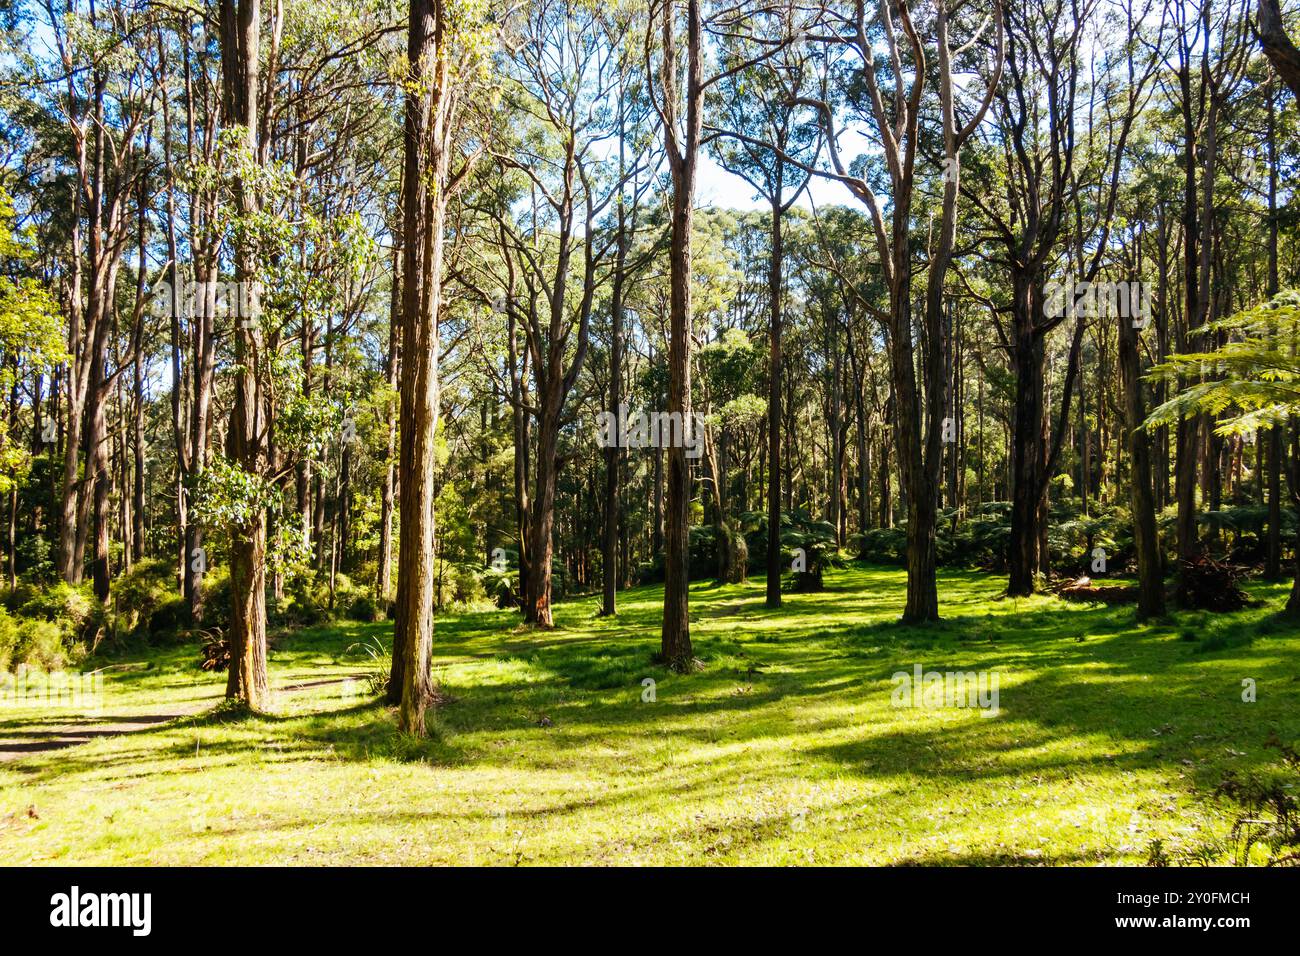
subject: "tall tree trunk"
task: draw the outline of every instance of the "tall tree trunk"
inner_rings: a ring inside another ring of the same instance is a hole
[[[772,199],[771,218],[771,243],[768,282],[770,313],[768,381],[768,452],[767,457],[768,479],[766,608],[779,608],[781,604],[782,555],[781,544],[781,505],[782,341],[783,282],[782,277],[783,248],[781,195],[778,188]]]
[[[379,601],[384,610],[388,609],[392,591],[392,523],[394,507],[397,428],[397,409],[390,398],[386,415],[386,446],[384,478],[381,491],[380,535],[377,574],[377,588]],[[400,239],[394,246],[392,285],[390,299],[390,330],[387,354],[385,358],[385,382],[390,391],[396,391],[400,364],[399,345],[401,330],[401,280],[400,263],[402,254]]]
[[[1265,575],[1272,580],[1281,576],[1282,513],[1281,509],[1282,455],[1285,442],[1284,431],[1281,425],[1275,425],[1268,431],[1268,529],[1266,547]],[[1268,264],[1267,295],[1271,299],[1278,294],[1280,285],[1278,254],[1279,227],[1277,205],[1278,166],[1276,126],[1276,81],[1270,80],[1268,94],[1267,126],[1269,175],[1268,188],[1268,237],[1267,244]],[[1296,53],[1296,79],[1300,86],[1300,53]],[[1261,1],[1261,21],[1263,21],[1263,8],[1267,0]]]
[[[1024,272],[1013,275],[1013,343],[1012,356],[1016,385],[1012,417],[1013,431],[1011,473],[1012,477],[1008,596],[1024,596],[1033,593],[1040,564],[1040,513],[1047,442],[1044,394],[1044,338],[1035,328],[1033,287],[1038,277]]]
[[[246,521],[230,528],[230,573],[232,608],[229,636],[230,660],[226,696],[258,712],[270,704],[266,652],[266,507],[260,504],[250,509]],[[228,456],[244,473],[261,479],[264,462],[265,397],[260,387],[262,333],[255,318],[260,312],[257,253],[250,240],[245,238],[235,247],[236,273],[244,291],[234,338],[234,391],[227,441]],[[224,110],[228,125],[241,129],[243,145],[252,156],[258,157],[260,0],[221,0],[221,33]],[[251,218],[260,208],[255,186],[240,180],[234,187],[240,215]]]
[[[1162,554],[1159,542],[1151,468],[1150,435],[1143,426],[1146,418],[1145,401],[1142,393],[1141,364],[1137,331],[1128,318],[1120,318],[1118,332],[1118,356],[1124,393],[1125,429],[1130,460],[1130,501],[1138,566],[1139,592],[1137,615],[1141,620],[1165,614],[1165,603]]]
[[[408,59],[411,73],[406,102],[403,213],[403,302],[401,355],[402,447],[400,478],[400,543],[397,612],[389,696],[399,700],[398,725],[402,732],[421,736],[426,733],[425,712],[432,698],[431,667],[436,566],[434,513],[436,452],[435,437],[439,410],[438,333],[442,286],[444,226],[449,178],[454,96],[451,86],[451,63],[446,49],[448,24],[442,0],[411,0],[408,23]]]
[[[1199,240],[1197,186],[1197,145],[1198,125],[1195,119],[1190,68],[1190,54],[1184,45],[1181,49],[1177,77],[1180,90],[1184,140],[1183,163],[1183,208],[1182,212],[1184,305],[1182,326],[1176,336],[1177,351],[1184,352],[1194,348],[1191,332],[1198,325],[1201,312],[1199,266]],[[1180,562],[1193,561],[1199,552],[1196,509],[1197,463],[1200,417],[1180,418],[1176,431],[1175,495],[1177,507],[1176,529],[1177,555]],[[1180,582],[1179,594],[1180,600],[1186,597]]]
[[[620,473],[624,453],[616,441],[606,451],[606,476],[604,511],[604,533],[602,561],[602,615],[609,616],[616,614],[616,594],[618,582],[618,556],[620,515]],[[622,374],[624,306],[624,284],[627,246],[626,227],[626,210],[620,194],[617,206],[617,241],[611,295],[611,325],[608,411],[616,423],[620,420]],[[625,156],[624,106],[625,90],[620,86],[619,159],[620,180],[624,176]]]
[[[665,0],[662,27],[665,136],[672,178],[672,216],[670,250],[669,384],[668,413],[682,422],[682,438],[692,430],[690,356],[692,313],[691,285],[693,208],[703,104],[703,48],[700,0],[685,0],[686,22],[686,88],[684,92],[684,122],[678,130],[675,17],[677,0]],[[689,627],[689,526],[690,476],[684,440],[667,449],[666,527],[665,532],[665,595],[661,637],[660,659],[675,670],[692,668],[694,656]]]

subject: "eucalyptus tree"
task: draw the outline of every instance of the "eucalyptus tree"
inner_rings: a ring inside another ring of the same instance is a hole
[[[766,607],[775,608],[781,605],[782,555],[781,543],[782,435],[782,328],[785,303],[783,219],[808,185],[820,143],[820,124],[805,112],[792,109],[792,104],[808,91],[813,74],[809,45],[794,35],[800,24],[792,15],[793,8],[758,10],[741,25],[729,25],[718,30],[724,74],[710,94],[711,117],[705,140],[722,166],[748,183],[771,210],[768,279],[769,309],[767,503]],[[776,52],[741,69],[729,69],[753,59],[755,46],[779,44]]]
[[[474,97],[487,87],[489,54],[495,34],[486,19],[491,9],[454,7],[441,0],[411,0],[407,28],[402,215],[401,444],[399,475],[399,569],[392,660],[387,697],[399,706],[398,726],[403,732],[421,736],[426,733],[425,712],[432,698],[431,662],[436,581],[434,513],[437,427],[439,415],[439,324],[443,293],[445,228],[449,202],[466,182],[483,147],[483,131],[466,120],[475,110]]]
[[[1011,529],[1008,594],[1020,596],[1034,592],[1037,576],[1048,571],[1046,549],[1047,491],[1066,430],[1088,308],[1076,303],[1075,288],[1087,290],[1104,263],[1130,132],[1145,103],[1159,59],[1133,39],[1113,53],[1103,54],[1095,76],[1085,73],[1085,57],[1107,31],[1147,29],[1154,1],[1110,12],[1099,0],[1032,0],[1004,8],[1006,51],[1004,77],[994,101],[988,141],[1000,153],[1006,199],[967,180],[962,193],[983,216],[992,234],[993,261],[1006,272],[1010,301],[990,301],[1000,337],[1007,347],[1015,375]],[[1051,427],[1045,388],[1046,349],[1050,336],[1069,321],[1074,322],[1059,420]],[[1072,248],[1088,246],[1087,260],[1073,261]],[[1081,133],[1081,116],[1095,117]],[[983,168],[980,183],[995,170]]]
[[[614,46],[619,58],[620,78],[617,91],[617,143],[619,192],[614,211],[615,246],[609,300],[610,325],[608,403],[605,410],[616,419],[622,406],[626,329],[627,286],[629,278],[652,262],[657,244],[628,260],[633,241],[641,224],[645,197],[657,185],[655,175],[660,157],[653,136],[645,81],[640,72],[643,62],[636,49],[638,17],[643,14],[635,3],[614,7],[604,19],[606,41]],[[615,615],[618,572],[617,550],[623,513],[621,494],[626,451],[613,444],[606,451],[606,470],[602,572],[602,615]],[[655,156],[655,162],[645,162],[646,156]]]
[[[545,0],[507,19],[510,48],[502,94],[511,121],[491,150],[496,167],[495,185],[480,211],[490,224],[478,237],[497,246],[498,267],[477,286],[482,296],[493,300],[522,331],[532,379],[531,402],[512,389],[522,407],[516,411],[535,419],[535,453],[520,562],[525,565],[523,611],[526,622],[551,627],[556,482],[560,465],[560,435],[571,411],[565,406],[586,362],[597,295],[617,277],[621,287],[626,259],[626,213],[622,200],[625,187],[644,173],[645,159],[628,162],[620,147],[628,129],[624,92],[628,65],[621,43],[611,43],[610,25],[598,9],[564,0]],[[624,18],[615,29],[627,32],[632,21]],[[515,448],[518,456],[530,454],[528,443]],[[616,222],[607,222],[612,207]]]
[[[109,452],[107,406],[119,376],[134,362],[134,352],[123,354],[114,368],[108,364],[119,278],[137,217],[131,214],[141,196],[140,183],[148,168],[148,142],[155,91],[147,81],[152,23],[119,4],[85,6],[75,2],[64,9],[42,6],[45,21],[39,26],[54,53],[53,62],[32,61],[33,91],[43,110],[63,126],[61,140],[69,145],[72,156],[48,157],[55,170],[68,161],[72,168],[69,246],[60,285],[67,317],[69,362],[63,381],[66,412],[61,514],[57,565],[62,579],[74,583],[82,580],[90,531],[96,529],[92,564],[97,597],[107,598],[109,586]]]
[[[692,284],[692,234],[700,149],[704,142],[705,99],[711,88],[781,52],[792,36],[769,37],[748,32],[747,23],[772,5],[760,3],[720,4],[706,18],[703,0],[650,0],[644,47],[651,99],[659,119],[672,183],[669,255],[670,295],[668,330],[668,415],[681,423],[684,438],[693,424],[691,396]],[[665,535],[665,598],[659,659],[675,670],[687,670],[695,665],[689,630],[689,532],[690,474],[683,440],[668,447]],[[753,52],[746,58],[728,60],[706,75],[705,60],[709,33],[716,37],[742,36],[754,42]]]
[[[1239,78],[1246,53],[1244,3],[1227,2],[1216,9],[1208,0],[1192,4],[1166,3],[1166,9],[1173,32],[1173,57],[1167,68],[1166,94],[1182,123],[1182,275],[1183,297],[1182,320],[1175,330],[1175,347],[1178,352],[1195,351],[1200,344],[1199,328],[1214,318],[1210,271],[1212,251],[1214,183],[1217,165],[1220,115]],[[1197,527],[1197,476],[1201,450],[1209,440],[1209,423],[1196,415],[1177,420],[1175,478],[1177,554],[1180,562],[1192,562],[1201,551]]]
[[[929,21],[914,18],[915,5],[907,0],[873,9],[861,1],[828,5],[821,25],[808,38],[823,45],[829,61],[825,76],[835,75],[844,96],[834,103],[828,93],[800,99],[821,121],[829,167],[819,166],[816,174],[843,184],[868,211],[887,294],[887,306],[870,306],[887,329],[899,469],[906,496],[908,588],[903,620],[910,623],[938,619],[936,529],[944,420],[949,416],[947,386],[951,344],[945,328],[945,285],[953,257],[960,178],[960,152],[982,122],[1001,79],[1004,45],[1003,5],[997,3],[990,17],[980,18],[978,10],[939,0]],[[926,122],[936,128],[940,145],[941,193],[923,276],[919,343],[914,332],[913,280],[916,276],[913,211],[923,134],[922,114],[931,108],[938,112]],[[846,161],[840,134],[847,123],[869,136],[884,165],[883,171],[865,159]],[[988,57],[987,76],[981,96],[974,82],[956,82],[960,73],[975,74],[981,57]],[[950,39],[954,27],[970,34],[955,52]],[[883,44],[885,63],[877,63],[877,44]]]

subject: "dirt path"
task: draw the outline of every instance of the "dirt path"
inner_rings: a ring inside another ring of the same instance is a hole
[[[176,712],[97,718],[85,718],[82,722],[70,724],[65,722],[58,725],[31,730],[18,731],[16,735],[0,737],[0,763],[11,762],[30,755],[62,749],[89,742],[99,738],[146,731],[164,723],[198,713],[205,708],[205,703],[175,711]]]
[[[202,712],[212,705],[212,701],[204,701],[164,713],[87,717],[72,723],[65,718],[53,721],[47,726],[38,725],[31,730],[0,731],[0,764],[16,761],[28,756],[72,747],[101,738],[148,731],[166,723]],[[277,693],[292,693],[317,687],[346,681],[363,679],[365,675],[357,674],[284,685],[278,689]]]

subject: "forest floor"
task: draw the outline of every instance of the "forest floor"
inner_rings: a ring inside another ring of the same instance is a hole
[[[662,588],[645,586],[622,594],[617,619],[599,619],[591,597],[557,604],[554,632],[527,631],[511,611],[440,617],[435,642],[435,674],[448,700],[432,714],[430,740],[398,737],[392,713],[368,693],[369,658],[357,642],[390,641],[391,624],[347,624],[280,635],[272,644],[273,714],[238,718],[218,708],[225,676],[200,672],[196,648],[171,646],[107,657],[102,709],[88,717],[48,708],[1,706],[0,864],[1141,864],[1157,838],[1178,863],[1227,831],[1233,814],[1211,796],[1224,774],[1275,762],[1268,735],[1300,738],[1300,628],[1278,617],[1287,586],[1254,585],[1263,606],[1228,615],[1179,613],[1159,624],[1136,626],[1132,608],[1068,604],[1050,596],[999,600],[1004,579],[980,573],[943,572],[940,583],[943,624],[901,627],[904,575],[900,569],[853,566],[828,573],[825,593],[788,595],[781,611],[765,611],[763,581],[691,587],[692,636],[704,669],[682,677],[650,664],[658,645]],[[894,706],[893,673],[923,671],[997,671],[998,712]],[[1258,700],[1242,701],[1244,678],[1256,680]]]

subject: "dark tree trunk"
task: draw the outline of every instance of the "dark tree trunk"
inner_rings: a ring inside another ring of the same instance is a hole
[[[1281,544],[1282,536],[1281,485],[1282,457],[1285,441],[1283,427],[1275,425],[1268,431],[1268,529],[1266,547],[1265,575],[1272,580],[1281,576]],[[1269,170],[1268,193],[1268,282],[1267,293],[1270,299],[1278,295],[1280,283],[1278,255],[1279,227],[1277,209],[1278,166],[1276,125],[1276,83],[1270,82],[1268,93],[1267,127]],[[1300,55],[1292,46],[1291,51],[1296,61],[1295,78],[1300,85]],[[1261,26],[1265,20],[1264,7],[1271,2],[1276,4],[1276,0],[1261,0]]]
[[[1257,28],[1263,50],[1277,72],[1300,101],[1300,52],[1284,31],[1279,0],[1259,0]]]
[[[1008,596],[1024,596],[1033,593],[1040,566],[1040,523],[1047,441],[1044,399],[1044,337],[1036,331],[1032,289],[1037,277],[1021,273],[1013,277],[1013,342],[1012,359],[1016,382],[1015,397],[1012,413],[1011,511],[1010,532]]]
[[[678,39],[673,28],[678,3],[666,0],[663,17],[664,95],[668,119],[664,126],[672,178],[672,218],[670,252],[669,388],[668,413],[679,416],[684,435],[692,429],[691,408],[690,344],[692,317],[691,284],[693,207],[703,104],[703,39],[699,0],[686,0],[686,77],[684,130],[677,129],[676,55]],[[683,441],[667,449],[666,527],[665,532],[665,595],[659,659],[675,670],[686,670],[693,666],[694,655],[690,635],[688,610],[690,473]]]
[[[1182,212],[1184,305],[1182,326],[1177,337],[1177,351],[1184,352],[1194,348],[1191,330],[1197,326],[1200,318],[1197,181],[1197,143],[1198,125],[1195,121],[1189,55],[1185,48],[1181,50],[1177,77],[1180,90],[1184,140],[1183,163],[1183,208]],[[1175,496],[1177,507],[1176,530],[1177,554],[1180,564],[1193,561],[1199,552],[1196,509],[1197,463],[1200,417],[1181,418],[1176,431]],[[1180,584],[1180,602],[1186,597]]]
[[[602,614],[610,617],[616,613],[616,593],[618,585],[618,563],[620,516],[620,488],[621,468],[624,452],[616,443],[606,450],[606,476],[604,510],[604,533],[602,563]],[[611,294],[611,321],[609,403],[608,409],[614,420],[618,422],[621,401],[624,305],[624,285],[627,247],[625,206],[620,195],[617,207],[617,245]],[[620,180],[625,172],[624,102],[626,91],[620,88],[619,157]]]
[[[1130,500],[1138,565],[1139,591],[1137,615],[1139,619],[1158,617],[1165,613],[1165,602],[1162,554],[1159,543],[1151,468],[1150,435],[1143,426],[1146,416],[1141,377],[1142,372],[1137,331],[1128,318],[1121,318],[1118,331],[1118,355],[1124,394],[1125,429],[1130,460]]]

